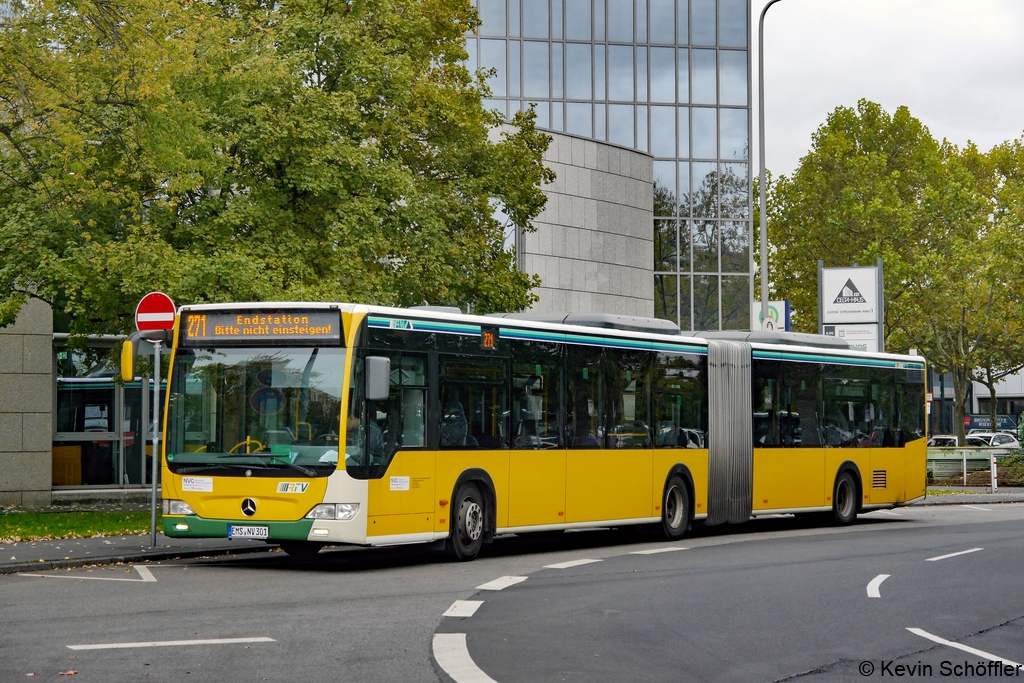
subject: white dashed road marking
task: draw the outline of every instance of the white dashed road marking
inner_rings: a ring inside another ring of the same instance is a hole
[[[215,639],[168,641],[157,641],[118,643],[68,645],[67,648],[74,650],[91,650],[114,649],[197,645],[276,642],[273,638],[265,637],[253,637],[251,638],[237,638]]]
[[[147,582],[156,582],[157,580],[147,566],[131,566],[139,575],[141,579],[131,578],[124,578],[88,576],[69,574],[32,574],[24,573],[19,575],[26,577],[51,578],[90,580],[115,581],[140,583]]]
[[[592,563],[600,562],[603,560],[597,559],[582,559],[578,560],[574,560],[545,566],[544,568],[563,569],[584,565]]]
[[[433,654],[439,665],[456,683],[497,683],[479,668],[469,655],[466,643],[466,633],[444,633],[442,634],[434,634],[433,643]]]
[[[643,555],[656,554],[675,551],[686,550],[689,548],[680,547],[670,547],[660,548],[638,551],[634,551],[629,554]]]
[[[447,617],[472,617],[483,603],[483,601],[461,600],[456,600],[443,615]]]
[[[881,596],[879,590],[881,583],[891,576],[890,575],[884,574],[880,574],[873,579],[867,586],[867,595],[871,598],[880,598]]]
[[[881,514],[892,516],[902,516],[901,514],[897,513],[887,510],[877,510],[876,513]]]
[[[479,590],[499,591],[510,586],[526,581],[528,577],[522,576],[504,576],[476,587]]]
[[[917,635],[937,643],[961,650],[991,661],[997,661],[1011,667],[1020,667],[1024,666],[1001,657],[964,645],[950,641],[929,633],[919,628],[908,627],[907,630]]]
[[[961,505],[961,507],[966,508],[968,508],[981,511],[991,512],[991,510],[986,508],[978,507],[978,506],[963,504],[965,505]]]
[[[983,550],[983,548],[973,548],[968,550],[957,552],[935,557],[929,558],[925,560],[931,562],[967,554],[977,552]]]

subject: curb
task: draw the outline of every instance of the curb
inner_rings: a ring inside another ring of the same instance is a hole
[[[7,575],[33,571],[76,568],[87,566],[158,561],[167,560],[250,554],[264,551],[278,546],[272,544],[257,548],[232,548],[197,550],[173,550],[103,557],[45,561],[30,561],[16,564],[0,565],[0,575]]]

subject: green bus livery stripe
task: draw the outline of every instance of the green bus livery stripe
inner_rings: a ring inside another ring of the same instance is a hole
[[[392,327],[392,322],[399,319],[370,317],[368,323],[369,327],[401,330],[403,329],[422,332],[435,332],[473,336],[480,336],[481,332],[480,326],[413,319],[403,319],[399,321],[409,327]]]
[[[500,338],[535,341],[544,341],[556,343],[568,343],[640,350],[653,350],[685,353],[706,354],[708,350],[704,347],[689,345],[676,345],[650,341],[600,337],[588,335],[578,335],[570,333],[558,333],[536,330],[529,330],[518,328],[499,328],[499,334]]]
[[[586,345],[639,350],[649,350],[707,355],[707,347],[691,345],[678,345],[661,342],[605,337],[539,330],[500,327],[499,338],[530,341],[540,341],[556,343],[572,343]],[[394,319],[370,316],[368,320],[369,327],[388,329],[408,329],[421,332],[438,332],[480,337],[481,326],[404,319],[400,320],[410,327],[391,327]]]
[[[228,526],[232,525],[243,526],[263,526],[269,528],[269,540],[307,540],[314,521],[310,519],[304,519],[293,521],[264,521],[242,520],[210,519],[191,515],[182,517],[163,516],[163,529],[166,536],[173,537],[226,538]],[[190,527],[186,530],[178,530],[174,528],[176,523],[185,522]]]
[[[753,354],[754,359],[783,360],[798,362],[810,362],[885,368],[894,368],[912,370],[924,370],[924,363],[885,360],[874,358],[857,358],[845,356],[836,356],[790,353],[760,350],[754,349]]]

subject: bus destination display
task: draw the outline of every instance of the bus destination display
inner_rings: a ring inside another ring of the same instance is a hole
[[[274,341],[289,342],[340,342],[342,333],[340,315],[337,310],[307,310],[227,312],[214,311],[186,312],[182,324],[182,342],[186,345],[203,345],[209,342],[230,342],[237,343]]]

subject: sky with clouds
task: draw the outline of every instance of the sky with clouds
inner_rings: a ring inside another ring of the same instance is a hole
[[[1024,132],[1024,0],[783,0],[770,8],[765,19],[765,111],[767,168],[775,174],[791,175],[811,146],[811,136],[836,106],[853,106],[862,97],[879,103],[890,113],[903,104],[929,128],[934,137],[962,145],[969,140],[986,150],[1004,140],[1020,138]],[[752,0],[752,34],[756,51],[757,21],[764,1]],[[754,71],[753,92],[756,117],[757,91],[757,51],[752,58]],[[756,158],[757,121],[755,117],[753,149]]]

